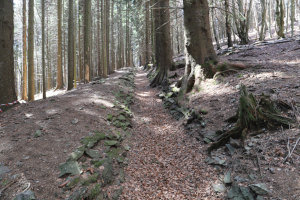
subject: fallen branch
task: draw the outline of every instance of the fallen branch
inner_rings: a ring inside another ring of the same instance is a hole
[[[283,162],[285,163],[287,160],[287,159],[291,157],[294,151],[300,140],[300,137],[299,137],[296,142],[292,150],[293,151],[290,151],[289,142],[288,143],[288,152],[289,152],[287,156],[285,158]]]

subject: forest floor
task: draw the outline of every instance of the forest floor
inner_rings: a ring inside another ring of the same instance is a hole
[[[292,104],[294,109],[287,114],[299,118],[300,102],[300,54],[299,39],[281,43],[252,45],[230,51],[220,56],[221,60],[233,62],[240,62],[250,65],[248,69],[215,80],[211,79],[204,82],[199,92],[190,95],[188,105],[196,110],[205,110],[203,126],[193,125],[187,127],[183,119],[177,120],[171,116],[159,96],[161,90],[149,88],[149,82],[144,71],[138,71],[135,77],[135,89],[128,70],[118,71],[107,79],[102,79],[86,85],[81,85],[76,89],[47,99],[18,105],[0,114],[0,199],[11,199],[17,194],[27,190],[33,191],[37,199],[51,200],[56,199],[92,199],[92,195],[100,195],[105,199],[209,199],[224,199],[231,185],[223,185],[224,174],[231,172],[232,185],[246,186],[257,183],[264,183],[270,192],[264,199],[278,199],[297,200],[300,195],[300,151],[298,145],[288,162],[283,162],[288,151],[287,146],[293,147],[300,135],[298,128],[270,131],[264,130],[263,134],[247,139],[245,148],[236,148],[233,155],[225,147],[213,152],[213,158],[218,158],[217,164],[209,161],[206,150],[209,145],[202,140],[208,135],[232,126],[224,121],[235,114],[238,106],[240,85],[245,84],[249,91],[257,95],[263,93]],[[78,174],[60,176],[60,168],[72,152],[79,158],[74,160],[82,166]],[[94,135],[98,137],[97,142],[89,146],[89,142]],[[182,75],[184,69],[178,69],[175,73]],[[97,183],[101,184],[101,191],[97,190]],[[82,153],[81,145],[85,145]]]

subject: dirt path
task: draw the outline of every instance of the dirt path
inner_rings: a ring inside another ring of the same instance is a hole
[[[148,80],[145,72],[139,72],[136,77],[136,101],[132,109],[135,114],[134,126],[132,140],[131,150],[128,156],[129,160],[129,165],[125,170],[127,178],[124,187],[123,195],[122,199],[213,199],[217,199],[214,193],[211,189],[211,183],[217,178],[213,173],[213,169],[205,163],[205,154],[201,146],[196,140],[185,133],[182,124],[171,117],[163,107],[162,102],[157,96],[158,90],[150,88]]]

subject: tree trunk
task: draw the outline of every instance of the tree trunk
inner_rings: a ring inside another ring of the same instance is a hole
[[[149,45],[150,39],[149,34],[150,14],[150,1],[146,1],[145,6],[145,61],[146,63],[144,64],[148,65],[150,62],[149,49]]]
[[[110,18],[109,20],[110,16],[110,0],[106,0],[105,18],[106,22],[105,24],[106,26],[105,28],[106,32],[105,37],[106,35],[105,45],[106,43],[105,49],[106,47],[106,59],[107,73],[110,74],[111,74],[110,57],[109,52],[110,54],[110,46],[109,48],[110,42]]]
[[[261,41],[263,41],[265,38],[266,22],[265,24],[266,20],[266,6],[267,8],[266,0],[260,0],[261,4],[261,27],[259,39]]]
[[[6,104],[11,102],[17,99],[15,91],[14,76],[14,56],[13,52],[14,32],[14,23],[13,1],[11,0],[0,0],[0,57],[0,95],[0,104]]]
[[[73,17],[74,19],[73,8],[73,0],[69,0],[69,10],[68,29],[68,85],[67,90],[69,90],[73,89],[74,73],[74,31],[74,24]]]
[[[231,26],[229,16],[229,4],[228,0],[225,0],[225,17],[226,29],[227,41],[228,47],[232,47],[233,45],[232,39],[231,36]]]
[[[43,93],[43,99],[46,99],[46,89],[47,91],[46,85],[46,81],[45,66],[46,68],[45,59],[45,0],[43,0],[41,1],[42,7],[42,77]]]
[[[91,0],[87,0],[85,1],[84,19],[84,82],[86,83],[90,82],[90,75],[91,57],[91,44],[90,40],[91,34]]]
[[[276,0],[276,15],[277,31],[277,35],[280,37],[278,38],[283,38],[285,37],[284,30],[284,7],[283,0]]]
[[[209,78],[213,77],[214,73],[211,65],[205,63],[218,60],[216,54],[212,44],[212,40],[210,28],[209,15],[209,9],[208,5],[207,0],[192,0],[190,1],[184,1],[184,18],[186,46],[186,65],[184,79],[183,84],[181,89],[181,93],[184,94],[190,92],[194,88],[196,91],[199,87],[200,83],[203,78]]]
[[[154,18],[155,20],[155,49],[156,65],[158,72],[158,73],[151,83],[152,88],[153,87],[160,86],[160,85],[164,86],[168,84],[168,71],[172,65],[172,50],[171,46],[170,25],[170,24],[169,1],[170,0],[155,0]]]
[[[293,38],[294,34],[294,29],[295,15],[295,0],[291,0],[291,9],[290,13],[291,13],[290,19],[291,23],[291,35]]]
[[[111,37],[111,51],[110,49],[111,53],[110,52],[111,56],[111,63],[110,70],[112,74],[114,72],[116,68],[115,59],[115,46],[114,29],[114,20],[115,22],[114,15],[114,2],[116,1],[112,0],[111,11],[111,35],[110,33]]]
[[[29,0],[29,8],[28,27],[28,101],[34,101],[35,90],[35,86],[34,67],[34,0]]]
[[[27,21],[26,3],[27,5],[26,0],[23,0],[23,85],[22,100],[23,98],[26,102],[28,99],[27,86],[28,82],[27,71],[27,24],[26,19]]]
[[[101,18],[100,9],[101,11],[100,5],[100,1],[102,0],[97,0],[97,46],[98,60],[98,64],[97,62],[98,68],[98,75],[99,77],[102,76],[102,68],[101,61],[102,63],[101,52],[101,40],[100,23]]]
[[[57,6],[58,24],[58,41],[57,62],[57,84],[56,89],[62,89],[63,87],[63,76],[62,61],[63,57],[62,56],[62,0],[57,0]]]

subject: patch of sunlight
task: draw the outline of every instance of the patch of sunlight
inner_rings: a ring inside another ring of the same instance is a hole
[[[92,101],[96,104],[100,104],[104,106],[109,108],[113,108],[114,106],[114,104],[106,100],[102,99],[96,99]]]
[[[140,119],[144,122],[149,123],[152,121],[152,118],[148,117],[143,117]]]
[[[55,90],[53,89],[46,92],[47,99],[48,98],[54,96],[61,95],[66,93],[66,90]],[[39,93],[35,95],[35,100],[39,100],[43,98],[43,94],[41,93]]]
[[[86,109],[81,111],[84,112],[84,113],[92,116],[97,117],[100,119],[102,119],[101,114],[98,113],[94,111],[89,109]]]
[[[58,113],[59,110],[57,109],[50,109],[46,110],[46,113],[51,115],[54,114]]]
[[[28,118],[30,118],[34,115],[31,113],[25,113],[25,116]]]
[[[208,79],[202,84],[201,91],[197,93],[196,91],[195,96],[199,95],[199,94],[203,95],[207,97],[218,96],[225,95],[229,95],[235,93],[234,89],[232,87],[228,87],[222,84],[216,84],[215,80],[213,79]]]
[[[151,96],[150,95],[150,93],[148,92],[144,92],[140,93],[137,93],[138,96],[147,97]]]

